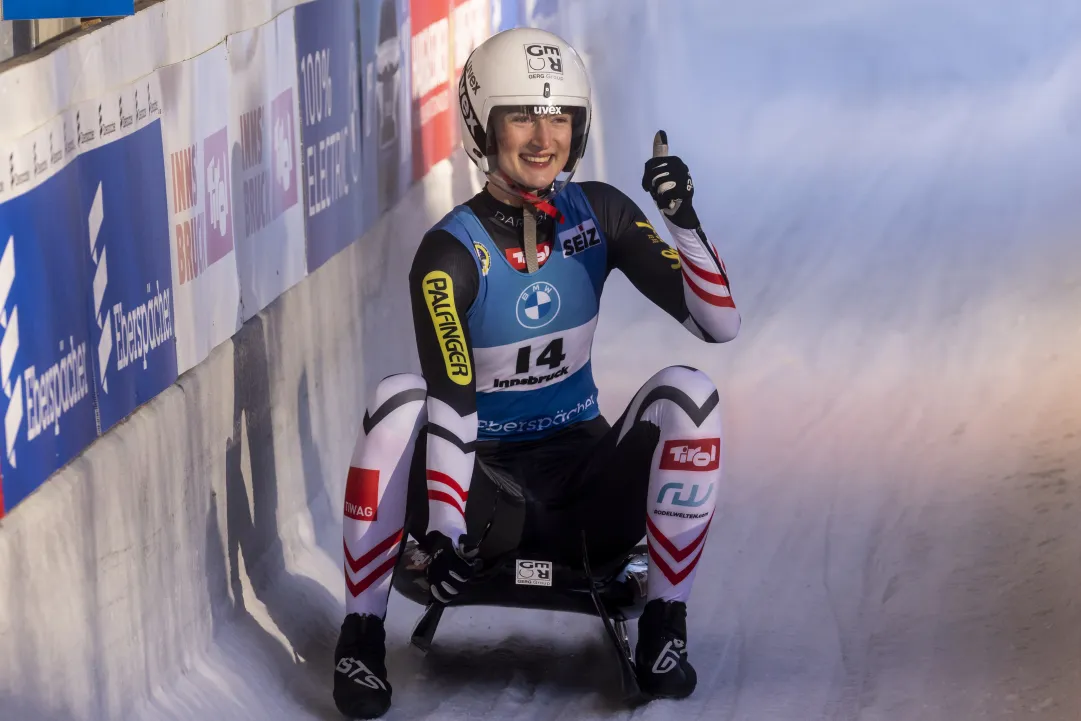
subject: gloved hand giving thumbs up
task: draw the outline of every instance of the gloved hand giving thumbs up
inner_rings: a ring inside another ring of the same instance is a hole
[[[666,132],[662,130],[655,135],[653,157],[646,161],[642,184],[643,190],[650,193],[658,207],[675,225],[687,229],[696,229],[699,225],[699,220],[691,204],[694,191],[694,185],[687,166],[678,156],[668,155],[668,146]]]

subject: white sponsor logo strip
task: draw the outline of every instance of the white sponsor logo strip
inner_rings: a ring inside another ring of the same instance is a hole
[[[475,371],[478,392],[531,390],[557,383],[583,368],[589,360],[597,319],[595,315],[589,322],[574,328],[538,336],[508,345],[474,349]]]

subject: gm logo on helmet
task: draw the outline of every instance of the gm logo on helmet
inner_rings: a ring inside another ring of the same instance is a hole
[[[537,73],[562,75],[563,71],[561,52],[558,46],[549,44],[536,43],[525,45],[527,59],[527,67],[531,77]]]
[[[516,316],[519,324],[528,329],[536,329],[546,326],[554,320],[560,309],[560,296],[554,285],[546,282],[539,282],[530,285],[519,295],[516,306]]]

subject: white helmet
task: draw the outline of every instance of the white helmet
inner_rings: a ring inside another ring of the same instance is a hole
[[[462,142],[467,154],[484,174],[493,174],[498,170],[497,147],[491,123],[493,109],[500,107],[526,107],[527,111],[569,112],[572,116],[572,141],[568,160],[561,172],[567,174],[538,197],[553,197],[570,179],[584,154],[591,118],[591,92],[589,79],[584,64],[576,51],[561,38],[547,31],[531,28],[514,28],[495,34],[472,51],[465,64],[459,84],[459,114]]]

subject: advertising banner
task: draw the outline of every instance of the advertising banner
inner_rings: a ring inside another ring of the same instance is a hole
[[[68,128],[72,114],[66,114],[55,117],[38,129],[16,141],[0,146],[0,157],[3,161],[3,170],[0,174],[0,202],[27,192],[40,184],[78,157],[76,146]]]
[[[144,121],[136,125],[133,95],[137,85],[98,103],[100,118],[98,146],[83,152],[77,164],[81,173],[79,215],[87,224],[86,247],[89,254],[91,347],[95,364],[94,381],[99,412],[99,432],[103,433],[174,382],[178,376],[174,326],[174,312],[169,219],[160,109],[146,114]],[[161,98],[159,90],[152,97]]]
[[[206,358],[214,347],[230,338],[239,327],[239,290],[234,242],[236,215],[233,205],[228,129],[229,77],[225,43],[189,60],[159,70],[162,110],[161,124],[165,151],[164,162],[167,196],[173,295],[173,314],[178,372],[182,373]]]
[[[10,510],[96,438],[93,372],[94,345],[88,334],[89,293],[87,288],[86,217],[79,205],[79,165],[67,164],[35,187],[0,205],[0,416],[3,428],[3,444],[0,459],[5,509]],[[14,171],[21,176],[26,172],[21,165]],[[14,152],[8,151],[9,164]]]
[[[364,118],[363,133],[365,228],[369,227],[396,204],[413,183],[410,81],[410,39],[409,0],[359,0],[363,76],[362,77]]]
[[[452,0],[412,0],[410,5],[411,35],[411,88],[413,144],[413,180],[419,180],[437,163],[449,156],[452,150],[455,98],[450,87],[452,74],[449,18]]]
[[[301,158],[308,273],[313,271],[364,233],[361,182],[361,124],[359,58],[356,9],[354,0],[316,0],[295,8],[297,74],[299,87],[302,151]]]
[[[242,321],[246,321],[305,277],[307,266],[300,155],[300,131],[297,115],[298,95],[294,11],[287,11],[263,26],[229,36],[226,41],[230,76],[229,127],[234,228]]]
[[[458,119],[459,113],[457,109],[459,84],[465,64],[471,52],[491,35],[490,29],[491,13],[491,0],[452,0],[453,6],[450,25],[453,42],[454,71],[452,88],[454,101],[451,114],[451,153],[455,150],[461,142],[460,125]]]

